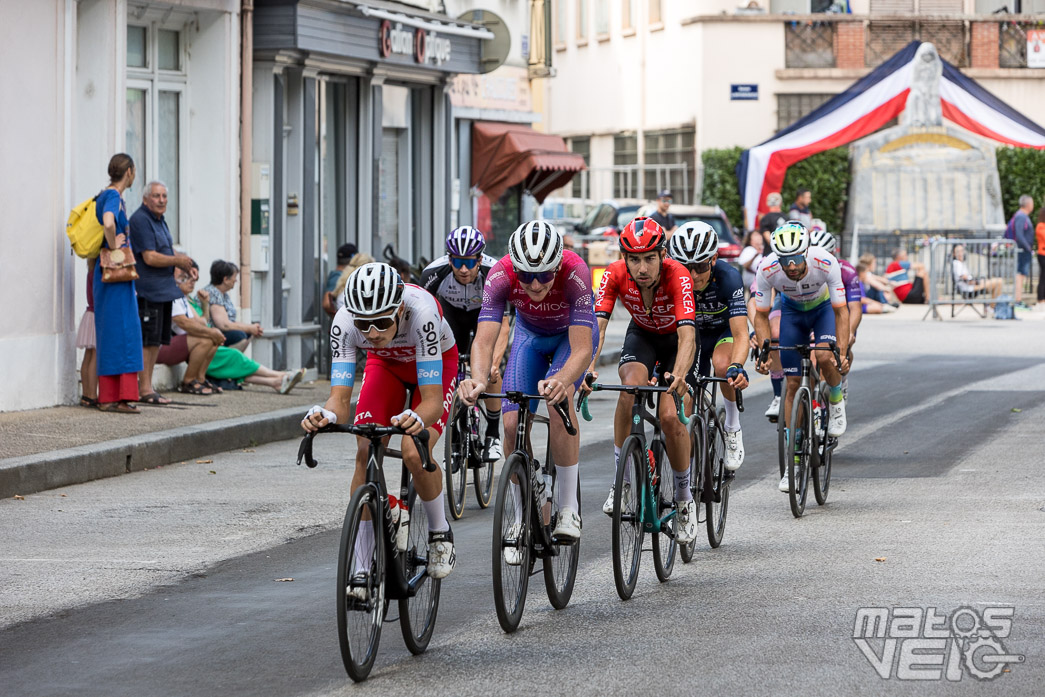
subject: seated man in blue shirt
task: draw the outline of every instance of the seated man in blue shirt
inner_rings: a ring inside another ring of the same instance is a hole
[[[164,218],[168,197],[167,187],[162,182],[152,181],[145,186],[142,204],[129,220],[131,244],[136,260],[136,268],[139,278],[136,283],[139,315],[142,329],[143,355],[143,369],[139,376],[139,402],[157,405],[170,403],[170,400],[157,394],[152,384],[153,371],[161,345],[169,345],[171,340],[172,314],[172,302],[182,296],[174,278],[174,267],[179,267],[197,279],[198,275],[189,256],[174,251],[172,237]]]

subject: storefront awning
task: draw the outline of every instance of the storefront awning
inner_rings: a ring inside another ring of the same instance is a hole
[[[495,122],[474,122],[472,133],[472,186],[478,187],[491,201],[497,201],[511,186],[520,185],[540,202],[554,190],[567,184],[575,174],[586,169],[583,156],[568,151],[562,137],[538,132],[525,125]]]

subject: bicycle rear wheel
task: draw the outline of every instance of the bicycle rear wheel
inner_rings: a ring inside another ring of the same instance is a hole
[[[830,484],[832,465],[833,443],[829,442],[834,440],[827,435],[827,428],[830,418],[831,405],[829,399],[830,388],[825,381],[820,384],[818,400],[822,407],[821,425],[818,434],[819,461],[813,470],[813,487],[814,495],[818,505],[825,505],[828,495]]]
[[[699,508],[701,504],[703,487],[704,485],[702,477],[703,469],[701,459],[704,447],[704,436],[701,419],[694,413],[687,428],[691,443],[690,456],[690,487],[693,498]],[[679,545],[679,551],[682,561],[687,564],[691,562],[695,548],[695,540],[688,543]]]
[[[640,438],[629,435],[622,448],[615,482],[612,531],[612,550],[614,579],[617,591],[622,600],[628,600],[633,594],[639,571],[644,531],[641,516],[640,500],[647,484],[648,462],[646,453]],[[625,474],[630,471],[630,493],[625,495]]]
[[[372,485],[364,485],[355,492],[348,507],[343,525],[339,552],[336,601],[339,644],[344,665],[350,677],[357,682],[365,680],[372,668],[377,654],[386,604],[385,593],[385,541],[383,518],[376,487]],[[349,596],[350,591],[358,592],[362,588],[364,599]],[[370,533],[360,533],[363,522],[369,523]],[[363,521],[364,514],[368,515],[369,521]]]
[[[792,514],[797,518],[803,516],[808,490],[808,484],[813,437],[812,429],[811,395],[808,388],[801,387],[796,394],[793,403],[790,431],[791,436],[788,446],[788,459],[789,501]]]
[[[468,472],[469,432],[469,410],[476,407],[468,407],[455,395],[452,404],[444,441],[444,457],[443,461],[446,483],[446,497],[451,516],[455,521],[463,517],[465,493]]]
[[[676,513],[670,519],[662,524],[661,531],[652,535],[654,568],[658,579],[662,582],[668,581],[673,569],[677,549],[676,538],[678,518],[676,509],[674,479],[673,472],[665,452],[663,442],[655,438],[651,444],[654,462],[654,471],[658,474],[656,483],[653,487],[653,499],[656,505],[656,516],[659,518],[672,512]]]
[[[407,545],[401,552],[404,576],[409,584],[419,577],[420,581],[413,596],[399,599],[400,625],[405,644],[412,654],[419,655],[425,651],[433,634],[437,615],[441,583],[440,579],[433,579],[427,575],[428,550],[428,522],[423,504],[411,482],[407,499],[409,515]]]
[[[551,550],[556,554],[546,556],[543,561],[544,581],[550,604],[557,610],[563,609],[568,605],[574,587],[579,558],[580,539],[568,544],[553,544]],[[557,524],[559,511],[557,492],[555,488],[556,477],[554,463],[549,461],[548,465],[551,475],[553,484],[550,502],[550,520],[547,526],[547,533],[549,537]],[[581,515],[580,507],[581,501],[579,476],[577,487],[578,515]],[[551,460],[550,449],[547,456]]]
[[[524,456],[517,452],[509,456],[501,473],[495,508],[492,553],[492,574],[495,606],[499,623],[505,633],[512,633],[518,628],[525,604],[532,553],[530,545],[531,506],[532,492],[528,465]]]
[[[709,495],[709,501],[705,504],[706,512],[706,525],[709,543],[712,548],[718,548],[722,542],[728,510],[729,482],[727,471],[724,464],[726,447],[721,421],[709,418],[706,428],[708,446],[704,454],[708,458],[710,478],[704,485]]]

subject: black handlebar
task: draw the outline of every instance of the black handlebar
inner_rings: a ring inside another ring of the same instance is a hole
[[[828,342],[828,347],[820,347],[812,344],[808,345],[790,346],[771,345],[771,341],[767,338],[763,343],[761,350],[759,354],[758,362],[763,363],[768,360],[768,355],[770,351],[776,351],[793,350],[805,355],[813,351],[828,351],[832,352],[837,365],[840,369],[842,363],[836,342]]]
[[[505,393],[481,393],[478,399],[493,398],[505,399],[522,407],[527,404],[530,400],[545,400],[545,396],[539,395],[529,395],[519,391],[510,391]],[[551,405],[556,413],[558,413],[562,420],[565,428],[569,435],[577,435],[577,429],[570,417],[568,409],[568,399],[561,402]]]
[[[331,424],[312,432],[308,433],[304,436],[300,445],[297,460],[299,466],[303,458],[309,468],[315,468],[319,462],[314,459],[312,452],[313,440],[320,433],[347,433],[368,438],[372,442],[391,435],[406,435],[401,427],[370,424],[355,425],[351,424]],[[431,460],[428,445],[430,434],[426,428],[412,437],[419,453],[424,470],[430,472],[436,471],[437,467]]]
[[[728,378],[712,377],[698,375],[697,378],[698,387],[705,383],[728,383]],[[743,391],[739,389],[734,390],[736,400],[736,404],[739,412],[743,412],[744,410],[742,393]]]

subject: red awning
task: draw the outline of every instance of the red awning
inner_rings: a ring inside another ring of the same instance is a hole
[[[511,186],[520,185],[540,202],[550,193],[568,183],[576,173],[586,169],[583,156],[568,151],[562,137],[538,132],[526,125],[495,122],[474,122],[472,132],[472,185],[477,187],[492,201],[497,201]]]

